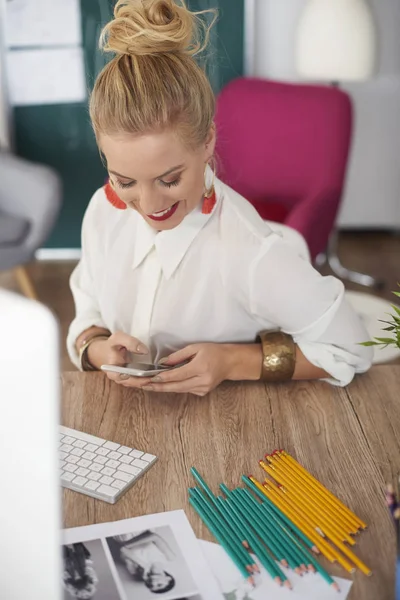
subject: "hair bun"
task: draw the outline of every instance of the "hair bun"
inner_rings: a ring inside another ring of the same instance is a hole
[[[200,50],[203,45],[196,39],[198,31],[198,25],[203,24],[203,28],[208,29],[197,16],[186,8],[184,0],[179,5],[173,0],[118,0],[114,9],[114,19],[107,24],[103,30],[100,41],[103,50],[113,52],[120,55],[152,55],[160,53],[179,52],[189,54],[194,54]]]

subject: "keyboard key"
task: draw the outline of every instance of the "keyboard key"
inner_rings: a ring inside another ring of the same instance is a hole
[[[141,457],[141,461],[142,460],[149,462],[149,463],[153,461],[153,460],[157,457],[151,454],[147,453]]]
[[[100,473],[95,473],[97,472],[90,471],[87,477],[89,480],[98,481],[96,480],[100,479],[101,475]]]
[[[111,486],[116,488],[119,490],[123,489],[126,485],[126,482],[119,480],[118,481],[117,479],[112,482]]]
[[[67,472],[64,472],[61,476],[61,480],[63,481],[70,482],[75,478],[75,474]]]
[[[90,490],[91,490],[95,491],[100,485],[101,484],[95,481],[88,481],[90,482],[86,483],[84,487]]]
[[[84,477],[78,476],[73,480],[73,482],[74,484],[78,486],[84,486],[88,481],[88,479]]]
[[[80,467],[76,472],[76,475],[79,475],[84,477],[87,476],[90,471],[89,470],[89,469],[84,468]]]
[[[116,496],[116,492],[117,492],[116,488],[113,488],[107,485],[101,485],[96,491],[98,493],[110,498],[114,498]]]
[[[132,463],[132,465],[142,469],[148,466],[148,462],[144,461],[140,459],[134,459]]]
[[[65,465],[67,464],[66,461],[64,461],[62,460],[59,465],[59,468],[62,470],[64,466]]]
[[[100,472],[102,470],[103,466],[102,464],[96,463],[92,463],[89,468],[90,468],[91,471],[96,472]]]
[[[72,443],[76,440],[74,438],[70,436],[66,436],[63,441],[64,444],[69,444],[67,445],[74,444]]]
[[[110,477],[105,475],[100,479],[100,483],[108,485],[113,482],[113,479]]]
[[[83,455],[85,451],[79,448],[75,448],[71,451],[71,455],[74,455],[79,457]]]
[[[115,469],[109,468],[110,467],[106,467],[100,472],[104,475],[111,476],[115,473]]]
[[[124,455],[120,457],[120,462],[126,464],[130,464],[134,458],[129,456]]]
[[[60,432],[67,436],[70,435],[77,439],[83,440],[87,443],[92,443],[100,447],[106,440],[100,438],[77,430],[68,428],[69,427],[60,426],[59,428]]]
[[[113,451],[117,450],[120,446],[120,445],[113,442],[107,441],[104,445],[103,443],[103,447]]]
[[[61,452],[60,450],[59,455],[60,459],[62,460],[66,458],[67,454],[66,452]]]
[[[67,460],[65,461],[72,464],[76,464],[79,460],[79,457],[70,455],[68,455],[65,460]]]
[[[92,461],[96,456],[97,455],[91,452],[85,452],[83,455],[83,457],[84,459]]]
[[[97,450],[98,448],[99,447],[91,443],[90,443],[85,446],[84,447],[85,450],[91,452],[93,452]]]
[[[89,461],[85,459],[81,459],[78,463],[79,466],[82,467],[86,468],[91,464],[90,461]]]
[[[121,471],[117,471],[117,472],[115,475],[115,477],[127,483],[133,481],[131,480],[135,477],[131,474],[129,474]]]
[[[135,449],[130,452],[130,456],[134,457],[135,458],[140,458],[144,453],[139,451]]]
[[[108,454],[108,458],[111,459],[116,460],[120,460],[122,457],[122,455],[118,452],[113,451]]]
[[[73,444],[73,445],[75,448],[79,448],[81,449],[85,447],[86,444],[87,443],[82,440],[76,440]]]
[[[78,466],[74,464],[66,464],[64,468],[64,471],[71,473],[74,473],[78,468]]]
[[[94,459],[94,463],[98,463],[102,465],[104,465],[108,460],[108,458],[104,456],[96,456]]]
[[[63,440],[65,436],[62,434],[60,434],[59,439],[60,442],[63,441]]]
[[[120,472],[124,472],[132,475],[136,475],[140,473],[142,471],[138,468],[130,465],[127,465],[121,464],[117,472],[118,475]]]
[[[72,446],[68,444],[64,444],[60,447],[60,451],[69,452],[73,449],[73,446]]]
[[[104,465],[107,467],[109,467],[113,469],[117,469],[119,467],[120,463],[114,460],[110,460]]]
[[[109,450],[105,448],[101,447],[96,450],[96,454],[103,456],[105,456],[109,454],[110,450]]]
[[[126,446],[120,446],[119,450],[117,451],[125,455],[130,453],[132,449]]]

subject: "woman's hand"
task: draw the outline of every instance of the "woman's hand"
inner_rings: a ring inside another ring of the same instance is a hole
[[[87,351],[88,353],[87,357],[91,364],[99,370],[102,364],[114,365],[123,365],[131,361],[129,354],[148,355],[148,348],[136,338],[119,331],[114,333],[107,339],[94,340],[89,346]],[[122,381],[128,378],[130,375],[107,372],[107,376],[111,379],[117,381]]]
[[[169,367],[187,360],[191,360],[186,365],[160,374],[147,381],[142,383],[141,387],[145,390],[161,392],[188,393],[200,396],[204,396],[216,387],[223,381],[230,378],[233,364],[232,346],[226,344],[206,343],[192,344],[170,356],[161,363]]]

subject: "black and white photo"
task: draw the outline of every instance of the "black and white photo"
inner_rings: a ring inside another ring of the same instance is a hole
[[[94,540],[87,542],[80,542],[71,544],[67,544],[62,547],[63,565],[63,578],[64,600],[70,600],[73,598],[77,598],[81,600],[121,600],[119,596],[104,550],[101,540]]]
[[[123,587],[128,600],[145,600],[156,597],[161,597],[167,600],[199,599],[198,590],[170,526],[162,526],[156,528],[116,535],[107,538],[107,542]]]

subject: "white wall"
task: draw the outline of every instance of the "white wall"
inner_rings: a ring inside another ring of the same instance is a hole
[[[342,227],[375,227],[400,228],[400,4],[399,0],[370,0],[377,27],[379,51],[377,75],[368,82],[342,86],[352,95],[355,111],[355,129],[347,181],[339,223]],[[291,81],[298,80],[295,68],[294,51],[295,30],[300,12],[307,0],[247,0],[254,10],[253,33],[253,60],[247,60],[249,67],[248,74],[275,79]],[[251,43],[247,39],[247,53]]]

